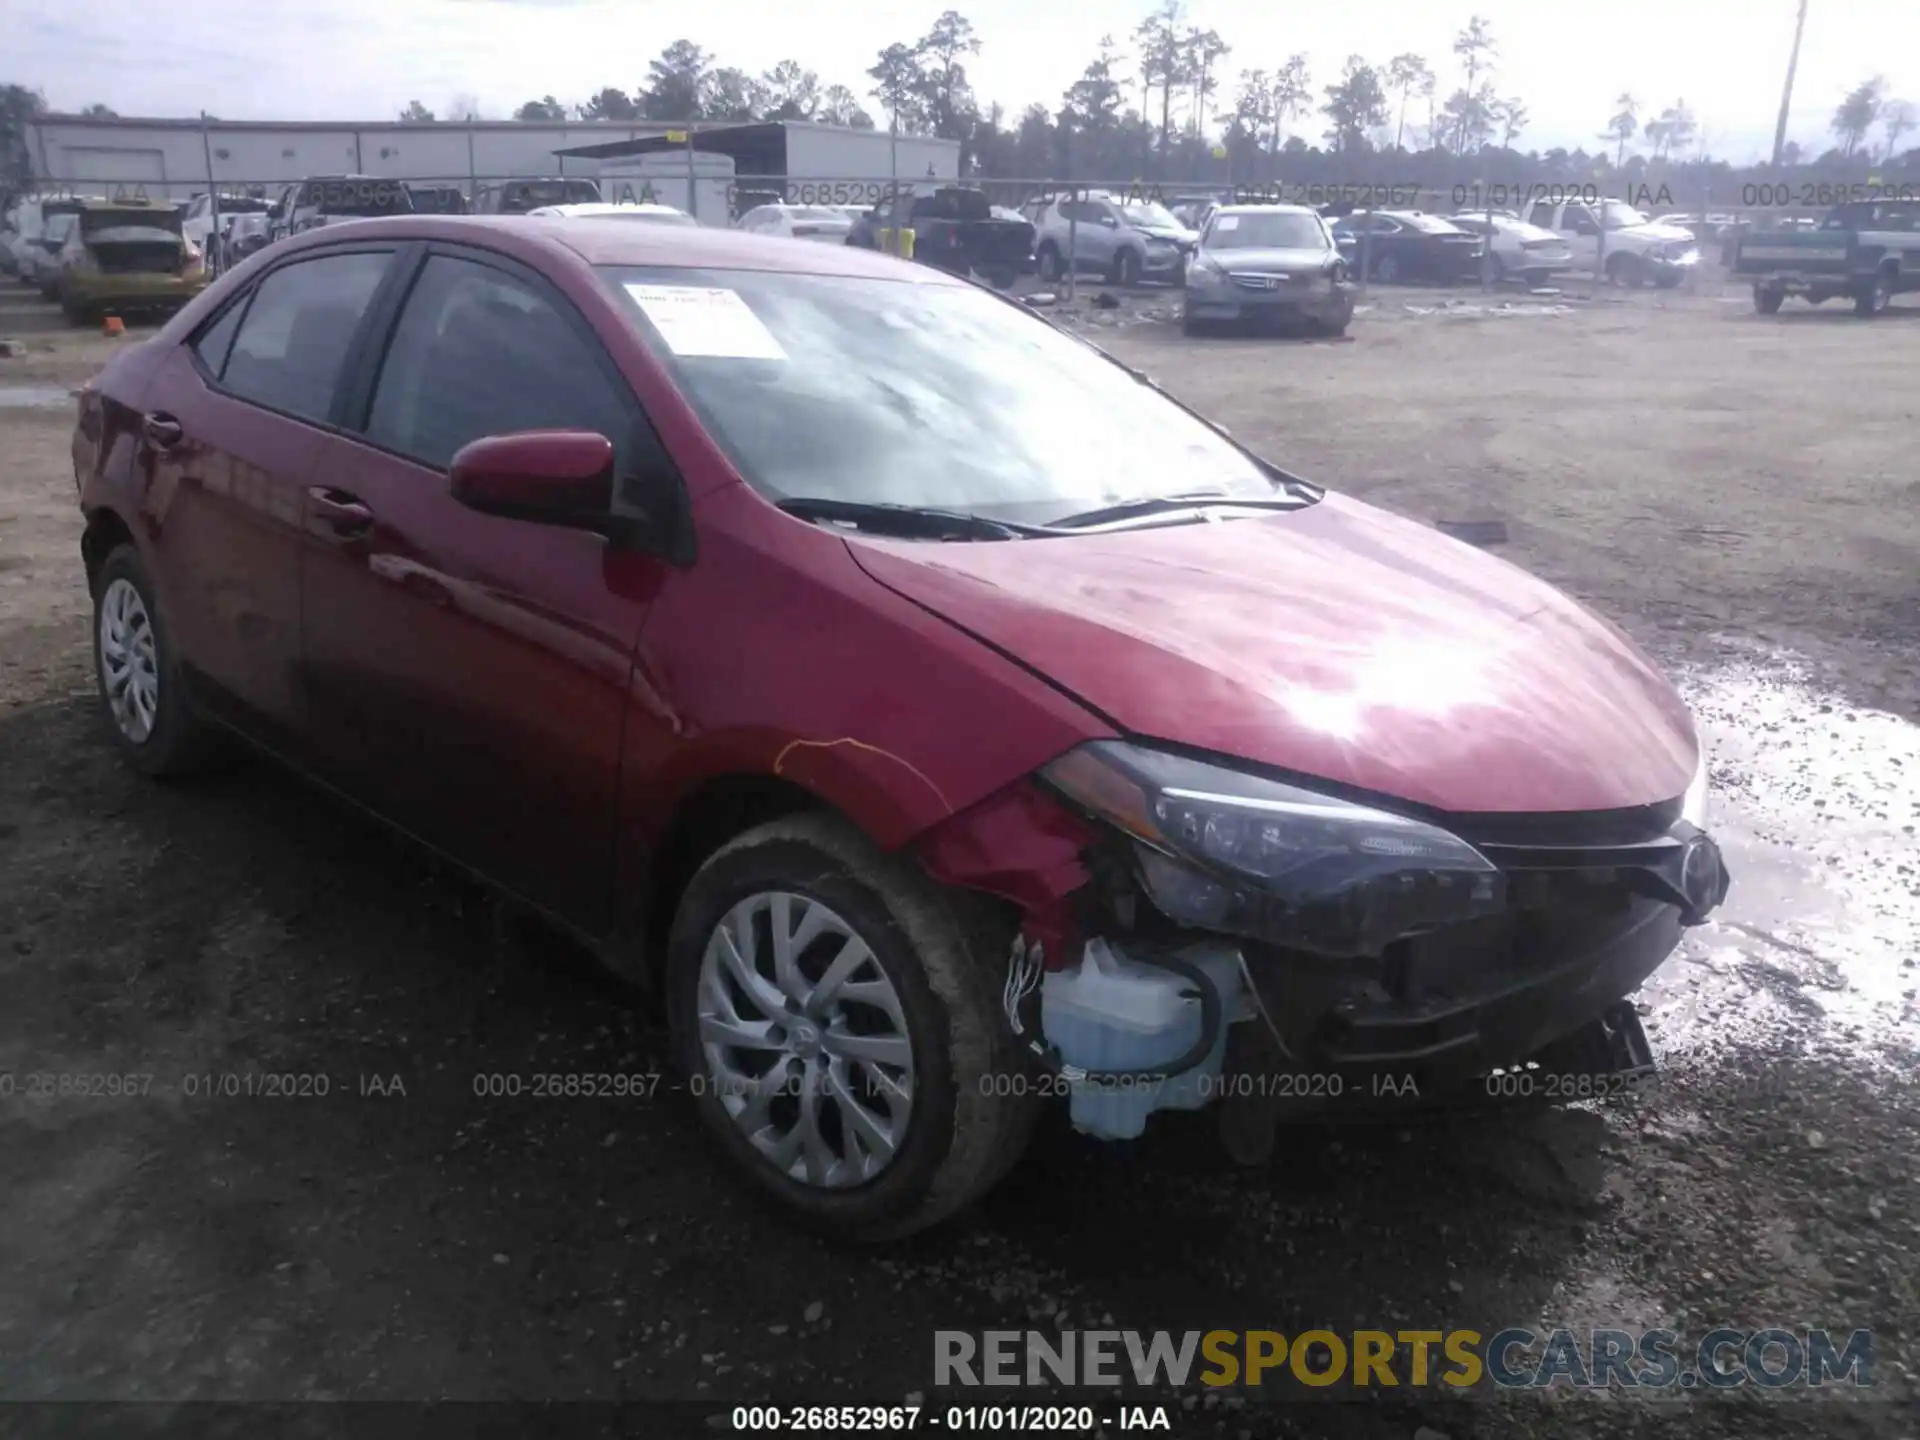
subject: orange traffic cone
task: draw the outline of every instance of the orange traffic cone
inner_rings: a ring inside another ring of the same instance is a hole
[[[122,335],[125,329],[124,322],[120,316],[110,315],[104,318],[102,326],[102,334],[110,337]]]

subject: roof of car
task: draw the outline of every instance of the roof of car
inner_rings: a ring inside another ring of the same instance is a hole
[[[686,213],[671,205],[642,202],[572,202],[540,207],[528,212],[528,217],[545,218],[574,218],[590,216],[648,214],[681,215]]]
[[[1221,205],[1215,210],[1216,217],[1221,216],[1250,215],[1272,213],[1310,215],[1318,217],[1318,211],[1308,206],[1278,203],[1264,204],[1247,204]]]
[[[524,254],[528,249],[570,253],[590,265],[660,266],[866,277],[924,284],[966,284],[936,268],[853,246],[798,244],[784,238],[703,226],[594,224],[564,217],[413,214],[352,220],[292,237],[281,243],[302,249],[379,236],[469,242]]]
[[[117,200],[90,197],[77,200],[78,207],[87,210],[124,211],[148,211],[161,212],[175,209],[174,201],[167,200],[143,199],[123,199]]]

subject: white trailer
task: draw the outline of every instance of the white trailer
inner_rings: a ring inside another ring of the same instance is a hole
[[[659,203],[682,209],[701,224],[723,229],[730,224],[730,195],[735,179],[735,164],[730,156],[696,151],[691,156],[683,149],[678,152],[661,152],[609,159],[599,164],[599,182],[603,198],[610,203]]]
[[[791,181],[832,180],[890,181],[897,174],[901,181],[953,180],[958,179],[959,141],[920,136],[899,136],[897,141],[884,130],[860,130],[790,121],[786,128],[786,177]]]

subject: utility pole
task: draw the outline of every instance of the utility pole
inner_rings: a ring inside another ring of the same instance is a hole
[[[1800,0],[1794,38],[1777,122],[1772,154],[1772,166],[1777,169],[1781,165],[1786,138],[1790,106],[1809,0]]]

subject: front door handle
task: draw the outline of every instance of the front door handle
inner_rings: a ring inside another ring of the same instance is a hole
[[[328,487],[311,487],[308,493],[313,515],[318,522],[334,535],[343,538],[352,538],[364,534],[372,528],[376,517],[371,509],[349,493]]]
[[[156,411],[143,416],[142,426],[146,439],[156,450],[168,450],[182,442],[185,430],[176,418],[164,412]]]

